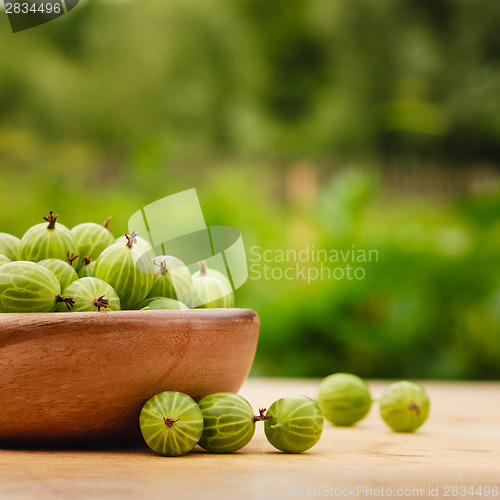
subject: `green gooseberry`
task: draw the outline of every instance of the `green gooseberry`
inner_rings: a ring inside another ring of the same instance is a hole
[[[7,263],[11,262],[11,260],[9,258],[2,254],[0,254],[0,266],[1,266]]]
[[[151,259],[154,255],[153,247],[148,241],[135,233],[135,244],[136,248],[141,250],[145,253],[147,253]],[[124,245],[128,244],[127,235],[122,235],[124,236],[118,237],[115,241],[115,243]]]
[[[337,373],[324,378],[320,384],[319,391],[318,401],[324,415],[329,421],[338,426],[350,426],[357,422],[366,416],[371,408],[372,398],[368,386],[365,381],[355,375],[344,373]]]
[[[201,437],[203,430],[203,417],[200,409],[194,400],[186,394],[172,391],[167,391],[156,395],[147,401],[141,411],[139,423],[142,435],[147,445],[158,454],[165,456],[180,456],[192,450]]]
[[[280,399],[273,403],[267,412],[264,427],[266,437],[272,446],[285,453],[301,453],[311,448],[319,441],[324,427],[324,419],[320,408],[313,400],[305,396],[295,395]]]
[[[155,270],[155,276],[153,285],[148,297],[165,297],[177,300],[186,304],[190,303],[193,292],[193,285],[190,271],[182,261],[172,256],[158,256],[151,259]]]
[[[61,288],[63,290],[69,286],[70,284],[78,279],[78,275],[75,270],[71,265],[64,261],[57,259],[46,259],[39,262],[38,264],[48,269],[53,272],[60,282]]]
[[[141,307],[141,310],[145,310],[150,309],[150,310],[173,309],[189,309],[186,305],[176,300],[164,297],[150,297],[144,301]]]
[[[114,288],[120,299],[122,309],[127,310],[140,308],[144,300],[148,295],[153,285],[154,277],[154,270],[151,261],[144,251],[136,248],[136,234],[134,231],[130,236],[126,235],[127,244],[117,243],[112,245],[102,252],[96,262],[94,271],[95,277],[100,279],[108,283]]]
[[[221,392],[212,394],[200,400],[198,404],[202,413],[204,421],[204,426],[203,433],[198,444],[207,451],[218,453],[229,453],[234,452],[242,448],[248,444],[253,436],[255,431],[255,423],[261,417],[254,417],[253,409],[247,400],[237,394],[226,392]]]
[[[94,277],[95,275],[95,269],[96,261],[93,261],[91,257],[84,257],[80,263],[80,267],[78,271],[78,275],[80,278],[87,277]]]
[[[201,308],[229,308],[234,307],[234,294],[230,282],[221,274],[222,278],[218,276],[211,275],[208,270],[204,261],[200,261],[200,271],[193,274],[192,278],[193,284],[193,296],[192,305]]]
[[[76,280],[72,283],[64,290],[63,295],[71,297],[74,301],[74,305],[70,312],[99,311],[102,309],[112,311],[117,311],[121,310],[119,297],[113,288],[107,283],[97,278],[91,277],[85,277]],[[64,311],[63,304],[58,304],[58,311]]]
[[[78,265],[78,270],[83,266],[82,262],[85,257],[91,257],[96,260],[102,252],[108,247],[115,243],[115,238],[106,226],[93,223],[82,223],[72,228],[71,232],[78,248],[78,253],[81,259]],[[109,218],[104,224],[109,224]]]
[[[10,259],[11,262],[17,260],[20,244],[21,240],[13,235],[6,233],[0,232],[0,253]]]
[[[28,261],[14,261],[0,267],[0,312],[50,312],[55,310],[58,303],[64,303],[68,309],[72,306],[73,300],[60,295],[61,289],[59,281],[52,271],[38,264]]]
[[[379,403],[381,416],[387,425],[397,432],[412,432],[419,428],[428,418],[430,407],[430,402],[425,390],[421,385],[413,382],[405,381],[400,381],[390,385],[384,393]]]
[[[45,259],[54,258],[62,260],[74,259],[78,252],[76,244],[70,231],[67,227],[57,222],[58,215],[54,215],[51,210],[48,217],[42,217],[49,224],[43,223],[37,224],[26,231],[21,240],[18,255],[18,260],[31,261],[38,262]]]
[[[197,278],[200,274],[201,267],[203,262],[205,269],[204,271],[206,275],[216,278],[224,282],[227,286],[227,287],[231,289],[231,285],[229,279],[228,281],[228,277],[221,272],[216,270],[217,269],[209,268],[207,265],[205,261],[201,261],[200,263],[199,261],[200,270],[194,273],[192,277]]]

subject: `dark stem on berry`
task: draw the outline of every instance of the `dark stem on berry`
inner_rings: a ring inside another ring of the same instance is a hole
[[[74,260],[78,258],[78,254],[71,253],[71,256],[68,250],[67,253],[66,259],[67,263],[71,266]]]
[[[130,235],[130,237],[126,232],[125,235],[127,242],[126,247],[129,247],[127,248],[132,249],[134,244],[137,244],[137,238],[136,240],[137,234],[134,230]]]
[[[49,211],[49,216],[44,216],[43,219],[49,223],[47,227],[47,229],[55,229],[55,225],[59,214],[53,215],[53,210]]]
[[[109,305],[109,300],[104,298],[104,294],[96,299],[93,300],[93,304],[97,307],[99,312],[101,311],[101,308],[107,308]]]
[[[171,418],[167,418],[163,417],[164,422],[167,427],[172,427],[174,423],[180,420],[181,419],[174,420]]]
[[[159,267],[160,267],[160,272],[156,274],[166,274],[169,272],[167,267],[166,265],[166,261],[163,261],[159,264],[153,261],[153,264]]]
[[[409,407],[409,408],[411,411],[415,411],[418,417],[420,414],[420,409],[418,405],[413,401],[412,401]]]
[[[63,297],[59,294],[57,294],[55,299],[56,301],[56,303],[65,303],[69,311],[75,304],[75,302],[73,298],[69,297]]]
[[[260,408],[259,411],[259,415],[253,417],[253,421],[255,422],[259,421],[263,421],[271,419],[272,417],[271,415],[267,415],[266,417],[265,412],[268,410],[265,408]]]
[[[91,256],[84,256],[80,262],[81,267],[82,266],[86,266],[90,264],[92,262],[93,254],[89,255]]]
[[[200,276],[206,276],[207,272],[207,268],[206,263],[205,261],[199,261],[200,271]]]
[[[112,218],[110,215],[103,223],[103,227],[108,230],[112,233],[114,233],[114,231],[113,229],[109,227],[112,219]]]

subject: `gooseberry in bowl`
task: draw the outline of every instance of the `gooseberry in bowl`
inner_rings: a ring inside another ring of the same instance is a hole
[[[78,275],[75,270],[68,262],[57,259],[51,258],[53,259],[46,259],[39,262],[38,264],[48,269],[53,272],[60,282],[61,288],[63,290],[70,285],[70,284],[78,279]]]
[[[78,251],[77,246],[69,229],[58,221],[58,215],[50,211],[48,216],[44,216],[45,223],[37,224],[26,231],[21,239],[17,259],[20,260],[38,262],[45,259],[54,258],[62,260],[66,260],[68,255],[77,255]]]
[[[100,279],[111,285],[118,295],[120,299],[122,309],[138,309],[148,295],[153,285],[154,279],[154,271],[152,263],[146,254],[141,250],[136,248],[137,237],[136,233],[126,234],[126,244],[120,243],[116,243],[104,250],[97,260],[94,271],[95,277]]]
[[[61,289],[59,281],[53,272],[41,265],[28,261],[15,261],[0,266],[0,313],[13,313],[46,312],[55,311],[58,303],[62,303],[68,308],[72,307],[72,298],[65,298],[60,295]]]
[[[0,253],[6,257],[11,261],[17,260],[18,253],[20,244],[20,239],[8,233],[0,232]]]
[[[100,312],[101,310],[110,311],[118,311],[121,309],[120,304],[120,300],[115,290],[107,283],[97,278],[91,277],[84,277],[73,282],[63,291],[63,295],[73,298],[73,306],[70,312],[96,311]],[[64,311],[63,304],[58,304],[58,311]]]
[[[138,249],[142,250],[142,252],[148,254],[152,258],[154,254],[152,245],[144,238],[139,235],[134,231],[131,232],[135,234],[135,244]],[[125,245],[128,243],[127,234],[119,237],[115,240],[115,243]]]
[[[193,284],[190,271],[186,265],[178,258],[171,256],[157,256],[152,259],[155,275],[153,285],[148,297],[164,297],[177,300],[185,304],[190,304],[193,293]]]
[[[145,310],[149,309],[153,310],[168,309],[189,309],[186,305],[176,300],[164,297],[153,297],[145,300],[141,306],[141,310]]]
[[[7,263],[11,262],[11,260],[9,258],[2,254],[0,254],[0,266],[1,266]]]
[[[205,308],[229,308],[234,307],[234,294],[230,282],[220,272],[216,275],[210,274],[205,262],[201,260],[200,264],[200,271],[192,275],[193,287],[193,298],[192,302],[194,307]]]
[[[101,225],[89,222],[80,224],[71,229],[71,233],[76,243],[80,260],[78,264],[78,271],[85,263],[84,258],[92,257],[96,260],[102,252],[108,247],[115,243],[115,239],[113,235],[107,227],[110,219],[106,219],[105,225]]]
[[[90,277],[94,277],[95,271],[95,267],[96,261],[92,260],[92,257],[84,257],[80,262],[78,273],[79,278]]]

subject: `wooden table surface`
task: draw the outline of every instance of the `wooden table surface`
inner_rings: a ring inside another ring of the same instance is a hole
[[[425,382],[432,404],[429,420],[416,434],[399,434],[391,432],[380,419],[376,403],[367,418],[353,428],[337,428],[326,422],[323,437],[314,448],[300,456],[278,453],[267,443],[261,424],[249,445],[238,453],[230,455],[213,455],[198,449],[182,457],[172,458],[158,457],[145,446],[139,448],[92,451],[64,450],[0,450],[0,499],[79,499],[100,498],[125,500],[130,499],[277,499],[294,497],[369,498],[379,497],[420,498],[439,497],[484,498],[500,496],[497,489],[500,485],[500,383],[473,383]],[[240,392],[254,407],[269,406],[274,400],[289,394],[303,394],[315,398],[318,382],[293,379],[249,379]],[[374,398],[379,398],[388,382],[369,382]]]

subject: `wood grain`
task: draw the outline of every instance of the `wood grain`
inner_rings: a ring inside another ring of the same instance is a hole
[[[28,442],[59,439],[66,443],[70,440],[115,439],[122,441],[140,439],[137,425],[140,409],[147,399],[164,390],[179,390],[197,399],[217,391],[238,391],[248,374],[254,357],[259,333],[259,319],[253,311],[242,309],[207,309],[203,310],[163,310],[73,313],[0,314],[0,442]]]
[[[446,486],[500,486],[500,383],[448,383],[424,382],[431,399],[431,412],[428,422],[415,434],[395,434],[381,421],[376,404],[366,419],[353,428],[337,428],[328,423],[319,443],[308,452],[300,455],[288,455],[277,452],[266,442],[261,424],[247,447],[233,455],[217,455],[206,453],[199,449],[183,457],[169,458],[158,457],[147,449],[145,445],[132,449],[74,450],[0,449],[0,498],[12,500],[38,499],[45,500],[98,498],[124,500],[135,499],[282,499],[324,487],[345,491],[343,496],[328,495],[334,498],[375,498],[368,490],[391,489],[395,498],[398,489],[407,490],[411,494],[398,498],[429,498],[429,488],[439,488],[438,497],[443,499]],[[248,379],[240,393],[252,403],[255,411],[288,394],[302,394],[315,397],[319,381],[256,379]],[[374,397],[378,399],[389,382],[370,382]],[[355,496],[349,493],[363,487],[366,491]]]

